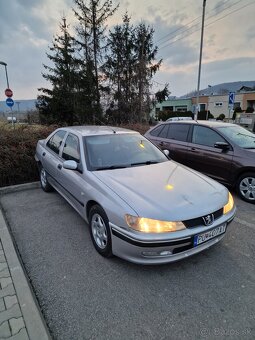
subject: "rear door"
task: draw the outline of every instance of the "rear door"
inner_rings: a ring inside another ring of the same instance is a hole
[[[170,154],[170,158],[176,161],[186,165],[187,163],[187,155],[188,139],[189,131],[191,127],[191,124],[179,123],[170,123],[169,125],[165,148],[169,150]]]
[[[228,182],[231,174],[231,168],[233,156],[233,150],[230,145],[230,149],[225,151],[214,147],[215,142],[223,142],[228,143],[225,139],[214,130],[209,127],[198,125],[194,125],[191,138],[191,142],[188,143],[187,154],[187,165],[192,168],[207,175],[216,179],[222,182]]]
[[[67,132],[64,130],[58,130],[55,134],[51,136],[49,140],[47,141],[45,149],[42,150],[42,156],[41,158],[42,164],[44,168],[48,174],[50,176],[49,181],[51,181],[51,178],[55,179],[57,175],[57,167],[60,160],[61,160],[59,154],[61,146],[62,146],[63,140]]]
[[[170,154],[170,158],[174,160],[183,164],[187,163],[186,159],[186,155],[188,142],[188,137],[191,124],[179,123],[171,122],[173,123],[163,124],[160,130],[152,131],[158,135],[152,137],[154,143],[163,150],[169,150]]]
[[[80,147],[80,142],[79,137],[75,134],[69,133],[65,139],[61,154],[61,163],[60,161],[57,168],[58,172],[57,180],[60,188],[72,203],[78,211],[82,213],[84,206],[84,193],[82,188],[84,183],[83,176],[83,171],[84,169],[82,165]],[[63,162],[67,160],[74,160],[78,165],[78,169],[76,170],[65,169],[63,166]]]

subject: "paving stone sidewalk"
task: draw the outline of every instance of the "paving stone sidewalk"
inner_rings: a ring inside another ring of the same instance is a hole
[[[15,247],[1,207],[1,197],[7,193],[38,187],[38,183],[30,183],[32,184],[19,185],[11,187],[0,188],[0,340],[6,339],[17,340],[50,340],[51,338],[45,322],[42,315],[38,304],[34,295],[28,279],[22,265]]]
[[[0,239],[0,304],[0,339],[26,340],[29,339],[23,316],[22,315],[16,292],[14,286],[13,282],[8,265],[4,252],[2,245],[2,241]]]

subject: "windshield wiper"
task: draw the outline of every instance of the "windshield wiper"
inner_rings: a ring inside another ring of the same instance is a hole
[[[246,134],[241,133],[237,133],[237,135],[240,135],[248,137],[255,139],[255,136],[251,136]],[[255,142],[255,141],[254,140],[254,142]]]
[[[106,170],[118,169],[123,168],[127,168],[127,165],[110,165],[112,166],[99,167],[95,169],[95,171]]]
[[[155,161],[151,160],[152,161],[139,162],[135,163],[131,163],[131,166],[144,165],[156,164],[160,162],[159,161]]]

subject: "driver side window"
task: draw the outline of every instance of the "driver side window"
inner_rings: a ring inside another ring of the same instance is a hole
[[[79,145],[79,141],[78,137],[72,134],[69,134],[66,139],[65,144],[63,149],[62,158],[65,160],[73,160],[77,162],[78,164],[80,161],[80,154]]]
[[[193,131],[192,139],[192,143],[206,146],[210,147],[214,147],[214,144],[217,142],[226,142],[218,133],[209,128],[202,126],[194,126]]]

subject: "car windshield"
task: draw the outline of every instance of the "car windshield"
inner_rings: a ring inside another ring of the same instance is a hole
[[[241,147],[247,149],[255,149],[255,134],[251,132],[240,126],[236,125],[237,126],[230,126],[222,127],[218,128],[219,131],[236,144]]]
[[[139,134],[116,134],[84,137],[85,148],[87,157],[86,158],[89,170],[105,170],[130,167],[154,164],[157,163],[168,161],[168,158],[155,146],[149,141]]]

